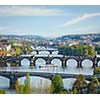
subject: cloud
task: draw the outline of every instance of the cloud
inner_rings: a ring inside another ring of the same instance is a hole
[[[54,16],[61,15],[63,11],[59,9],[52,8],[42,7],[44,6],[39,7],[31,6],[0,6],[0,16]]]
[[[79,22],[92,17],[99,16],[100,16],[100,13],[92,13],[88,14],[84,14],[78,17],[66,22],[62,25],[62,27],[72,25],[78,23],[79,23]]]

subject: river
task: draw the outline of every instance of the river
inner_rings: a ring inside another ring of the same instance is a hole
[[[73,59],[68,60],[67,64],[66,62],[67,66],[64,70],[61,65],[61,61],[57,59],[55,59],[50,63],[57,65],[58,67],[53,70],[52,68],[48,68],[42,69],[44,68],[40,69],[39,66],[40,65],[45,64],[45,61],[43,59],[39,59],[36,61],[36,65],[35,69],[29,69],[29,64],[28,64],[29,62],[25,60],[22,63],[22,67],[21,65],[20,70],[28,70],[26,71],[32,70],[36,71],[51,72],[49,71],[53,72],[52,71],[56,72],[67,73],[74,74],[72,73],[76,74],[80,74],[91,75],[93,74],[93,69],[91,68],[92,64],[92,62],[88,60],[85,60],[82,64],[83,68],[76,68],[77,64],[77,62]],[[31,75],[30,79],[31,83],[31,87],[38,88],[40,84],[49,86],[51,82],[50,80],[38,77],[34,77],[36,76],[32,77]],[[6,93],[9,94],[14,94],[17,92],[14,90],[9,89],[9,79],[5,78],[1,76],[0,77],[0,89],[2,89],[6,90]],[[71,79],[63,79],[64,85],[65,88],[67,89],[71,89],[73,84],[75,80],[74,78],[69,78]],[[20,78],[18,79],[20,83],[20,84],[24,84],[25,77]],[[40,55],[41,54],[42,55],[46,55],[49,53],[45,51],[41,51]],[[46,91],[42,92],[38,91],[34,91],[31,93],[46,93]],[[55,53],[54,51],[52,55],[57,55],[58,52],[56,51]],[[36,52],[32,52],[33,55]]]

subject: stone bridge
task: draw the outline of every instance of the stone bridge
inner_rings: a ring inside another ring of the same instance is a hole
[[[48,54],[51,54],[55,51],[59,51],[56,49],[34,49],[31,51],[35,51],[37,53],[35,54],[40,54],[41,51],[46,51],[50,53]]]
[[[15,88],[15,84],[17,79],[21,77],[25,77],[27,72],[23,72],[13,71],[0,71],[0,76],[6,77],[6,78],[10,79],[9,84],[10,84],[10,88]],[[75,74],[70,74],[56,73],[51,73],[37,72],[29,72],[30,74],[30,76],[35,76],[44,78],[48,79],[52,81],[52,77],[55,75],[61,75],[61,76],[63,79],[68,78],[75,78],[79,75]],[[85,75],[86,80],[90,81],[93,76],[91,75]],[[99,79],[100,81],[100,77],[96,77]]]
[[[31,67],[32,66],[36,66],[36,62],[39,58],[43,59],[46,63],[47,64],[51,64],[51,62],[55,59],[57,59],[61,61],[62,65],[63,66],[67,66],[67,61],[70,59],[75,59],[73,60],[77,61],[77,67],[82,67],[82,63],[84,60],[88,60],[92,61],[92,67],[98,66],[98,62],[100,62],[100,57],[93,57],[79,56],[66,56],[60,55],[62,56],[57,55],[53,56],[49,55],[45,56],[39,55],[40,56],[34,55],[36,56],[28,55],[25,55],[21,56],[4,56],[0,57],[0,66],[7,66],[7,63],[10,63],[12,67],[13,66],[21,66],[21,62],[22,60],[27,59],[29,62]]]
[[[79,56],[49,56],[51,55],[45,56],[40,56],[42,55],[33,57],[33,60],[29,62],[32,62],[35,67],[36,65],[36,61],[41,58],[42,59],[47,63],[45,64],[51,64],[51,62],[55,59],[57,59],[61,61],[62,66],[65,66],[63,67],[67,66],[67,61],[71,59],[74,59],[77,63],[77,67],[82,67],[82,63],[84,60],[88,60],[92,61],[92,68],[96,66],[98,66],[98,62],[100,61],[100,58],[95,57],[91,57]]]

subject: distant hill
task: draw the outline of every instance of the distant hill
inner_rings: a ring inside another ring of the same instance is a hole
[[[45,40],[47,39],[41,36],[35,35],[0,35],[0,38],[2,38],[12,39],[17,38],[26,39],[37,40]]]
[[[67,35],[60,37],[56,38],[56,40],[62,40],[60,41],[71,40],[85,40],[89,39],[93,42],[97,41],[95,42],[100,41],[100,33],[92,34],[94,33],[90,33],[88,34],[81,34],[77,35],[79,34],[75,35]]]
[[[41,36],[35,35],[23,35],[22,38],[25,38],[37,40],[45,40],[45,38]]]
[[[67,35],[55,38],[50,37],[52,38],[48,37],[45,37],[47,38],[37,35],[10,35],[4,34],[6,35],[1,34],[0,37],[0,38],[7,39],[24,39],[37,40],[58,40],[62,41],[71,40],[89,40],[93,42],[97,42],[100,41],[100,33],[94,33],[96,34],[92,33],[87,33],[89,34],[79,34],[71,35]]]

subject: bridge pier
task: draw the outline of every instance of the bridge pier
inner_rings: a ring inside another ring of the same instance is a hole
[[[48,59],[46,62],[46,64],[51,64],[51,61]]]
[[[9,86],[10,84],[10,89],[15,89],[15,85],[17,80],[16,76],[13,74],[10,75],[10,79]]]
[[[52,54],[52,51],[49,51],[50,55]]]
[[[33,66],[36,66],[36,60],[33,60]]]
[[[2,67],[6,67],[7,65],[6,60],[4,58],[2,61]]]
[[[18,65],[21,66],[21,62],[20,61]]]
[[[77,68],[82,68],[82,62],[81,61],[77,61]]]
[[[95,63],[95,62],[94,60],[92,68],[93,68],[97,67],[95,66],[99,64]]]
[[[30,62],[30,67],[33,67],[34,65],[34,61],[32,59]]]
[[[37,52],[36,50],[38,56],[39,52],[37,49]]]
[[[66,60],[62,61],[62,67],[66,67],[66,61],[64,61]]]
[[[98,62],[99,61],[95,60],[95,67],[98,67]]]

